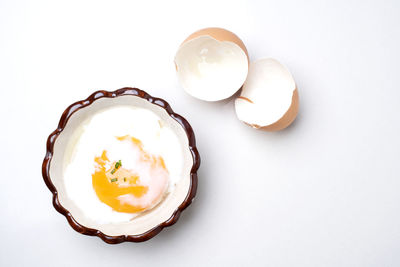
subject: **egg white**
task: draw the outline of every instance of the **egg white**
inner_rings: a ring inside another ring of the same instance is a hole
[[[142,141],[144,150],[152,154],[162,156],[169,174],[169,185],[167,191],[171,192],[176,184],[182,177],[184,161],[183,156],[183,149],[176,134],[153,112],[146,109],[127,106],[120,106],[106,109],[95,114],[83,123],[72,135],[67,147],[63,171],[65,190],[69,197],[88,219],[101,223],[113,223],[129,221],[138,214],[124,213],[115,211],[109,206],[99,200],[92,186],[92,175],[94,171],[94,158],[101,155],[103,150],[107,150],[107,155],[111,162],[121,160],[125,168],[136,169],[128,158],[132,158],[132,149],[124,142],[118,141],[115,137],[129,135]]]

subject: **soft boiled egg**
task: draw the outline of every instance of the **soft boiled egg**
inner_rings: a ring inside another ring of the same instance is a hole
[[[125,168],[121,160],[115,161],[111,161],[108,157],[108,151],[104,149],[100,156],[95,157],[96,166],[92,178],[93,187],[99,199],[116,211],[132,213],[144,211],[158,203],[167,187],[169,179],[169,175],[162,157],[150,154],[144,150],[142,142],[134,137],[127,135],[115,138],[131,150],[129,155],[126,159],[134,168]],[[116,143],[114,147],[119,147]]]
[[[174,190],[175,184],[182,178],[183,159],[182,150],[178,138],[171,129],[164,124],[160,117],[150,110],[136,107],[123,106],[109,108],[97,113],[85,122],[75,133],[70,144],[67,149],[68,156],[65,162],[64,181],[66,190],[70,198],[89,219],[100,223],[121,222],[128,221],[144,212],[149,211],[161,202],[168,194]]]

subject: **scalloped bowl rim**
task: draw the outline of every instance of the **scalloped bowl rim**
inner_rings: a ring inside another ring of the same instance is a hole
[[[42,172],[43,178],[47,186],[53,195],[53,205],[57,211],[64,215],[72,228],[78,232],[86,235],[97,236],[107,243],[114,244],[126,241],[133,242],[140,242],[145,241],[155,236],[164,228],[173,225],[178,219],[181,213],[192,201],[195,196],[197,189],[197,171],[200,165],[200,157],[197,149],[193,130],[189,123],[181,116],[175,113],[167,102],[160,98],[156,98],[151,96],[144,91],[136,88],[126,87],[115,91],[97,91],[90,95],[87,99],[73,103],[63,113],[59,122],[57,129],[50,134],[47,140],[47,151],[42,166]],[[68,122],[75,119],[73,114],[80,114],[79,111],[86,110],[88,113],[95,105],[108,100],[113,100],[106,104],[110,107],[120,100],[126,103],[135,103],[146,106],[160,116],[171,120],[174,127],[185,134],[187,138],[185,141],[188,149],[187,151],[191,157],[190,166],[186,166],[188,176],[182,179],[181,191],[188,190],[180,193],[180,199],[174,199],[170,201],[176,201],[177,206],[170,210],[171,216],[167,211],[164,213],[160,222],[152,223],[151,227],[142,227],[145,231],[133,234],[129,233],[124,233],[113,235],[119,230],[113,231],[112,227],[118,227],[118,225],[111,226],[111,231],[106,227],[100,231],[100,227],[92,227],[88,226],[88,222],[84,221],[82,216],[75,212],[72,206],[65,208],[70,205],[64,199],[62,192],[64,192],[57,181],[52,179],[52,175],[56,177],[55,171],[53,169],[59,157],[57,153],[58,141],[63,139],[63,131],[69,126]]]

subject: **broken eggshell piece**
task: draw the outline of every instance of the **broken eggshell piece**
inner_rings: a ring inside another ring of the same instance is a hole
[[[236,114],[241,121],[255,128],[270,131],[277,131],[285,128],[291,124],[297,116],[299,105],[299,98],[297,88],[294,80],[291,74],[287,68],[276,60],[271,58],[254,61],[250,64],[249,73],[247,78],[243,86],[241,94],[235,101]]]
[[[247,77],[249,63],[247,50],[242,41],[233,33],[225,29],[219,28],[206,28],[196,32],[191,35],[182,43],[175,56],[175,63],[177,74],[179,81],[186,92],[196,98],[207,101],[217,101],[225,99],[231,96],[240,89]]]

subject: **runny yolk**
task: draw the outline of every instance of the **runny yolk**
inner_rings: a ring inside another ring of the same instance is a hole
[[[114,210],[119,212],[132,213],[144,211],[154,206],[161,198],[168,184],[169,175],[162,157],[150,154],[144,150],[141,141],[133,137],[128,135],[120,137],[115,137],[120,141],[125,143],[135,149],[139,156],[134,162],[135,170],[124,168],[124,161],[110,161],[107,155],[107,150],[103,150],[101,156],[95,157],[95,170],[92,176],[92,185],[100,201],[108,205]],[[142,176],[146,179],[141,179]]]

